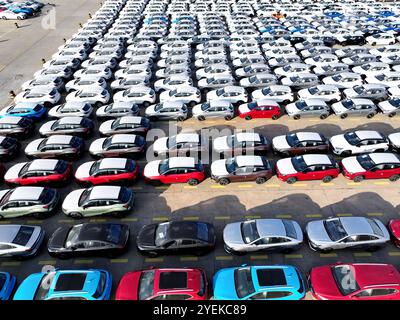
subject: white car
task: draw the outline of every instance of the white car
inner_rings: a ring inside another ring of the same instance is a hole
[[[241,87],[248,88],[256,88],[265,87],[271,85],[277,84],[278,80],[276,76],[272,74],[268,73],[259,73],[257,74],[246,78],[242,78],[239,83]]]
[[[248,101],[248,96],[246,91],[243,87],[237,86],[225,86],[225,87],[215,90],[208,92],[206,97],[207,101],[219,100],[223,100],[228,101],[234,104],[237,103],[244,103]]]
[[[310,73],[312,65],[308,65],[303,63],[292,63],[282,67],[276,68],[274,71],[275,74],[280,77],[289,77],[299,73]]]
[[[400,98],[394,98],[392,99],[386,100],[381,102],[378,104],[378,108],[382,111],[383,114],[387,114],[389,118],[400,114]]]
[[[145,66],[138,66],[134,65],[128,67],[124,69],[121,69],[115,72],[115,75],[114,73],[116,79],[125,78],[132,76],[142,76],[148,78],[146,79],[150,79],[152,75],[152,72],[150,68]]]
[[[204,68],[198,69],[196,72],[196,76],[197,80],[199,80],[203,78],[207,78],[212,77],[219,74],[227,75],[231,75],[231,70],[229,66],[225,64],[218,64],[216,65],[211,65]]]
[[[103,88],[103,89],[107,87],[107,83],[104,78],[99,78],[97,79],[94,78],[90,79],[75,79],[70,81],[65,84],[65,89],[67,93],[78,90],[85,89],[89,89],[93,87],[99,87]]]
[[[257,63],[259,64],[254,64],[241,68],[237,68],[235,71],[236,76],[239,78],[248,77],[259,74],[260,73],[270,73],[271,71],[270,67],[267,64],[263,63]]]
[[[289,86],[279,85],[274,85],[253,91],[251,95],[252,99],[252,100],[256,100],[263,99],[273,100],[279,103],[285,103],[292,102],[294,99],[294,95],[290,87]]]
[[[83,102],[74,101],[70,101],[53,107],[49,110],[48,114],[50,117],[57,118],[68,117],[72,116],[81,117],[88,117],[92,116],[93,108],[90,104]]]
[[[132,102],[136,104],[141,104],[146,107],[155,102],[156,97],[156,93],[153,89],[146,86],[135,86],[128,89],[121,91],[116,92],[114,95],[114,102]]]
[[[68,67],[75,70],[80,67],[81,62],[80,60],[76,58],[66,57],[58,57],[54,59],[48,61],[43,64],[43,68],[55,68]]]
[[[8,10],[3,10],[5,11],[0,12],[0,19],[9,20],[22,20],[27,18],[28,17],[27,14],[23,13],[16,13],[12,11]]]
[[[96,117],[101,118],[115,118],[125,116],[135,116],[139,114],[139,108],[136,103],[130,102],[115,102],[101,107],[97,109],[96,113]]]
[[[380,57],[387,55],[391,55],[393,54],[400,53],[400,45],[398,44],[394,44],[396,45],[389,45],[377,48],[372,49],[371,48],[370,53]]]
[[[390,146],[393,151],[399,152],[400,150],[400,132],[396,132],[388,135],[388,139],[390,143]]]
[[[400,71],[390,71],[392,72],[387,72],[375,75],[368,76],[365,80],[366,83],[373,84],[379,84],[383,85],[387,87],[392,87],[399,86],[400,84]]]
[[[322,54],[312,57],[308,58],[304,60],[304,63],[315,66],[319,66],[324,65],[330,63],[338,63],[339,61],[338,57],[336,55],[332,54]]]
[[[389,93],[391,97],[396,98],[400,98],[400,87],[399,85],[397,86],[389,87],[388,89],[388,93]]]
[[[34,78],[37,78],[45,76],[53,76],[54,78],[59,77],[65,79],[70,79],[73,73],[73,70],[69,67],[50,67],[48,68],[44,68],[39,70],[34,73]]]
[[[314,67],[313,72],[318,76],[322,76],[322,77],[335,75],[340,73],[347,72],[349,71],[349,67],[347,64],[343,63],[328,63],[326,64]]]
[[[350,88],[356,85],[362,85],[363,81],[361,75],[353,72],[345,72],[331,76],[323,78],[322,82],[325,84],[330,85],[334,85],[340,89],[343,89]]]
[[[342,59],[342,62],[345,63],[351,67],[356,66],[362,65],[366,63],[375,62],[378,60],[376,56],[371,54],[365,53],[359,53],[361,54],[356,54]]]
[[[322,100],[328,102],[336,102],[340,100],[341,98],[341,93],[337,87],[332,85],[318,85],[309,88],[303,89],[298,91],[298,94],[299,98],[304,100],[307,99],[311,99],[313,98]]]
[[[191,76],[191,72],[190,68],[183,66],[185,67],[179,66],[168,66],[170,67],[160,69],[156,71],[155,75],[157,79],[159,79],[177,75],[187,76],[189,77]]]
[[[349,99],[356,98],[364,98],[368,99],[381,101],[386,99],[388,96],[387,92],[386,87],[378,84],[365,84],[363,85],[355,86],[351,88],[345,89],[343,92],[344,96]]]
[[[364,77],[368,77],[384,73],[391,71],[390,65],[386,63],[380,62],[371,62],[359,66],[353,67],[352,70],[354,72],[366,76]]]
[[[128,89],[135,86],[146,86],[150,85],[150,83],[149,79],[145,76],[137,76],[133,75],[135,76],[131,76],[124,78],[117,79],[112,82],[110,86],[112,90],[123,90]]]
[[[66,97],[66,102],[82,102],[91,104],[99,107],[107,103],[110,99],[110,93],[105,89],[101,87],[97,86],[89,87],[85,87],[80,90],[69,93]]]
[[[340,156],[348,156],[353,154],[357,154],[375,152],[383,152],[389,149],[389,141],[384,135],[379,132],[370,130],[358,130],[356,131],[351,131],[344,134],[335,135],[330,138],[330,143],[333,153]]]
[[[61,95],[57,89],[53,89],[49,87],[39,87],[35,88],[20,92],[14,99],[15,103],[26,102],[32,102],[45,105],[46,106],[50,106],[56,104],[61,99]]]
[[[201,121],[202,121],[208,118],[223,118],[226,120],[230,120],[234,117],[235,111],[233,106],[231,102],[224,100],[213,100],[211,101],[196,105],[192,109],[193,117]]]
[[[198,152],[204,150],[208,140],[202,139],[200,135],[196,133],[181,133],[176,135],[168,137],[161,137],[156,140],[153,145],[153,151],[155,155],[168,155],[168,157],[175,156],[182,156],[186,155],[190,152]],[[179,151],[184,152],[179,154]]]
[[[80,189],[70,192],[65,198],[62,205],[62,211],[67,215],[74,218],[88,217],[106,214],[112,214],[118,217],[128,212],[132,209],[134,201],[134,193],[128,188],[117,186],[95,186],[88,189]]]
[[[275,68],[282,67],[289,64],[296,63],[301,63],[302,61],[301,57],[297,55],[293,54],[295,55],[287,55],[275,57],[268,60],[268,64],[271,68]]]
[[[54,54],[53,54],[52,58],[54,59],[58,57],[65,57],[72,58],[76,58],[82,61],[86,59],[88,56],[86,51],[82,49],[80,50],[62,50]]]
[[[111,69],[109,67],[99,66],[91,66],[89,67],[80,69],[74,73],[74,78],[85,79],[91,79],[96,78],[94,79],[103,78],[107,80],[108,80],[112,77],[113,73]]]
[[[183,121],[187,118],[188,114],[188,110],[187,105],[180,101],[166,101],[156,104],[152,105],[146,108],[145,112],[145,116],[152,120],[158,120],[171,119],[179,121]]]
[[[53,89],[57,89],[58,91],[62,90],[64,86],[64,82],[62,78],[50,76],[51,77],[43,76],[25,82],[21,85],[21,89],[24,91],[34,88],[40,88],[45,87]]]
[[[117,67],[118,63],[117,59],[113,57],[106,56],[106,57],[93,57],[84,61],[83,62],[81,66],[83,68],[87,68],[93,66],[108,67],[112,69],[114,69]]]
[[[174,89],[165,91],[161,93],[159,97],[160,101],[160,102],[175,101],[179,101],[186,104],[193,106],[201,101],[201,93],[199,89],[195,87],[191,86],[180,86]]]
[[[318,99],[309,99],[305,100],[298,100],[285,106],[285,110],[289,117],[298,120],[303,117],[318,117],[321,119],[327,118],[330,112],[330,108],[325,101]]]
[[[393,34],[389,33],[377,33],[367,37],[366,38],[367,43],[373,46],[382,45],[382,46],[387,45],[391,45],[395,44],[396,40],[395,36]]]
[[[193,82],[191,78],[189,76],[185,75],[174,75],[176,76],[171,76],[164,79],[160,79],[156,81],[155,80],[154,87],[155,91],[158,92],[162,90],[171,90],[176,89],[181,86],[193,86]]]
[[[263,150],[265,151],[268,147],[269,143],[266,137],[258,133],[252,132],[240,132],[236,134],[218,137],[213,140],[213,150],[219,154],[227,152],[231,152],[236,153],[237,151],[241,152],[247,150],[251,151],[256,152],[256,150]]]
[[[292,76],[285,77],[281,79],[281,84],[287,86],[291,87],[295,89],[300,89],[309,87],[317,85],[320,83],[318,76],[312,73],[300,73]]]
[[[365,53],[369,53],[369,49],[366,47],[361,46],[357,45],[352,45],[354,46],[346,46],[340,49],[336,49],[335,53],[339,58],[351,57],[350,56],[357,54]]]

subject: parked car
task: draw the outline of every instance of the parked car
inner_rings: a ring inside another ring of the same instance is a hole
[[[115,118],[125,116],[135,116],[139,114],[139,108],[137,104],[132,102],[113,102],[113,103],[103,106],[97,109],[96,113],[96,117],[103,119],[106,118]]]
[[[99,129],[100,134],[108,136],[121,133],[122,134],[146,134],[151,127],[150,120],[144,117],[134,116],[125,116],[111,120],[106,121],[101,124]]]
[[[252,132],[241,132],[233,135],[219,137],[215,138],[213,142],[213,147],[214,151],[220,154],[225,153],[238,154],[249,153],[262,152],[266,152],[269,148],[269,142],[266,137],[260,134]]]
[[[159,120],[163,120],[170,119],[179,121],[183,121],[187,118],[188,114],[188,109],[185,103],[178,101],[166,101],[153,105],[149,106],[145,111],[145,115],[152,121]]]
[[[261,99],[243,104],[238,107],[239,117],[243,118],[247,120],[250,120],[254,118],[271,118],[274,120],[278,119],[281,115],[282,111],[279,105],[276,101],[272,100],[264,99]]]
[[[392,98],[394,99],[389,99],[378,103],[378,107],[381,111],[383,114],[387,114],[389,118],[390,117],[393,117],[399,114],[400,110],[400,98]]]
[[[387,99],[388,95],[387,91],[385,86],[374,84],[365,84],[363,85],[357,85],[351,88],[345,89],[343,92],[347,99],[356,99],[363,98],[377,101],[381,101]]]
[[[89,148],[89,152],[92,156],[97,157],[116,157],[124,155],[131,156],[141,154],[145,151],[146,147],[146,143],[145,139],[141,136],[133,134],[116,134],[109,137],[96,139],[91,144]]]
[[[317,99],[322,100],[326,102],[336,102],[340,100],[341,98],[341,93],[337,87],[332,85],[318,85],[316,86],[310,87],[306,89],[299,90],[298,93],[299,98],[303,100],[312,99]]]
[[[47,113],[47,109],[41,104],[34,103],[28,102],[23,103],[19,103],[6,107],[0,111],[0,118],[9,116],[22,117],[30,119],[34,121],[38,121],[42,120],[46,117]]]
[[[82,139],[78,137],[67,135],[56,135],[46,138],[42,138],[33,140],[27,145],[25,149],[25,153],[28,158],[76,158],[80,156],[84,151],[84,143]]]
[[[319,133],[315,132],[298,132],[294,133],[291,133],[284,135],[277,136],[272,139],[272,148],[274,152],[280,154],[290,156],[298,155],[306,153],[318,153],[325,152],[329,150],[329,140],[323,135]]]
[[[277,85],[271,85],[273,86],[269,86],[262,89],[254,90],[251,95],[253,100],[265,99],[272,100],[273,100],[279,103],[287,104],[288,102],[292,102],[294,99],[294,95],[290,87],[289,86]]]
[[[33,132],[34,128],[34,124],[33,124],[32,120],[21,117],[7,116],[0,118],[0,134],[3,135],[10,136],[18,138],[25,138],[29,136]]]
[[[400,151],[400,133],[398,132],[390,134],[387,137],[390,145],[390,149],[393,151],[398,152]]]
[[[16,277],[13,275],[7,272],[0,272],[0,300],[5,301],[10,299],[14,290],[16,282]]]
[[[352,99],[345,99],[331,105],[332,109],[336,115],[340,116],[341,119],[345,119],[349,116],[366,116],[367,118],[371,118],[375,116],[377,112],[377,107],[373,101],[369,99],[359,98]]]
[[[193,133],[181,133],[176,135],[168,137],[163,137],[159,138],[154,142],[153,147],[154,154],[157,156],[161,155],[172,156],[187,156],[195,153],[199,153],[206,150],[206,142],[199,134]]]
[[[92,116],[93,108],[90,104],[83,102],[67,102],[60,105],[55,106],[49,110],[48,114],[50,117],[57,118],[68,117],[72,116],[79,117],[90,117]]]
[[[400,219],[391,219],[388,224],[388,230],[394,243],[396,247],[400,248]]]
[[[308,99],[304,100],[298,100],[285,106],[285,110],[289,117],[298,120],[303,117],[318,117],[321,119],[327,118],[330,112],[330,108],[325,101],[318,99]]]
[[[4,136],[0,136],[0,160],[2,161],[6,161],[11,159],[16,155],[19,153],[20,148],[20,144],[17,139],[10,137]]]
[[[79,136],[87,136],[91,134],[94,128],[94,124],[93,121],[85,117],[68,116],[70,117],[63,117],[57,120],[52,120],[45,123],[39,128],[39,132],[41,136],[63,135],[67,135],[69,134]]]
[[[211,100],[213,101],[206,102],[199,104],[195,105],[192,109],[192,113],[193,117],[200,121],[206,120],[208,118],[223,118],[228,121],[234,117],[235,111],[233,106],[231,102],[224,100]]]
[[[247,102],[248,98],[246,90],[242,87],[236,86],[225,86],[225,87],[215,90],[208,92],[206,97],[207,101],[219,100],[223,100],[231,102],[233,104],[239,103],[243,103]]]

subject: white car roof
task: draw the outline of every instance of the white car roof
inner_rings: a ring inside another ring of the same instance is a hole
[[[60,160],[52,159],[36,159],[31,162],[28,168],[29,171],[44,170],[54,170],[59,161]]]
[[[164,108],[168,108],[172,107],[181,108],[184,104],[183,102],[179,101],[165,101],[161,103],[163,109]]]
[[[73,136],[65,135],[54,135],[47,138],[46,144],[69,144]]]
[[[14,108],[33,108],[39,104],[41,103],[31,102],[19,102],[14,105]]]
[[[373,101],[369,99],[357,98],[355,99],[351,99],[354,103],[354,104],[358,105],[356,104],[364,104],[373,105],[374,103]]]
[[[258,133],[246,132],[236,133],[236,137],[239,142],[246,141],[261,141],[260,136]]]
[[[16,187],[12,192],[9,198],[10,201],[19,200],[38,200],[41,194],[44,189],[43,187]]]
[[[200,138],[199,134],[193,133],[184,133],[180,134],[177,134],[176,137],[176,141],[177,143],[184,142],[199,142]]]
[[[111,141],[113,144],[124,143],[134,143],[136,139],[136,135],[132,134],[117,134],[112,136]]]
[[[70,116],[72,117],[64,117],[58,120],[57,120],[59,124],[80,124],[83,118],[81,117],[76,117]]]
[[[87,103],[79,101],[66,101],[62,108],[65,109],[70,109],[83,108]]]
[[[115,186],[96,186],[92,188],[92,189],[89,196],[89,200],[100,199],[118,199],[119,194],[121,189],[121,187]]]
[[[174,168],[178,167],[191,168],[195,167],[195,159],[192,157],[170,157],[169,160],[168,165],[169,163],[169,168]]]
[[[319,133],[313,132],[299,132],[295,133],[297,137],[300,141],[322,141],[321,136]]]
[[[305,154],[307,155],[303,155],[303,159],[308,166],[312,165],[323,164],[332,164],[332,162],[330,158],[326,155],[318,154]]]
[[[399,158],[396,154],[390,153],[373,153],[369,154],[369,156],[372,160],[373,162],[377,164],[386,163],[400,163],[400,159]]]
[[[236,156],[235,159],[236,162],[239,167],[250,166],[263,166],[263,162],[261,157],[259,156],[245,155],[247,156]]]
[[[1,225],[0,228],[0,243],[4,243],[11,242],[13,241],[15,237],[18,233],[22,225]],[[35,226],[25,226],[31,228],[35,228]]]
[[[125,158],[106,158],[101,160],[100,161],[99,168],[100,170],[105,169],[124,169],[126,165],[127,159]]]
[[[5,124],[18,124],[20,122],[21,118],[22,117],[7,116],[0,118],[0,123]]]
[[[120,118],[115,120],[115,121],[119,120],[119,123],[122,124],[140,124],[142,120],[142,117],[138,116],[124,116]]]
[[[357,130],[359,131],[355,131],[355,133],[361,140],[368,139],[381,139],[382,137],[382,136],[379,132],[370,130]]]

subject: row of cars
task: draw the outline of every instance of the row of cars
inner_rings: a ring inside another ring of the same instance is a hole
[[[17,2],[12,0],[4,0],[0,2],[0,19],[7,20],[22,20],[27,18],[30,16],[35,15],[40,12],[44,5],[44,4],[38,1],[34,0],[25,1],[21,2]]]

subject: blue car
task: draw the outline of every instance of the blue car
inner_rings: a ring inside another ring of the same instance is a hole
[[[299,300],[304,298],[306,291],[305,285],[300,272],[296,267],[287,265],[255,266],[250,266],[244,265],[240,267],[222,269],[215,274],[213,280],[213,285],[214,299],[219,300]]]
[[[0,300],[7,300],[11,297],[16,281],[16,277],[6,272],[0,272]]]
[[[33,14],[33,10],[32,9],[11,4],[12,5],[6,5],[6,8],[11,11],[15,13],[24,13],[28,15],[32,15]]]
[[[6,116],[14,116],[23,117],[37,121],[41,120],[45,118],[47,114],[47,109],[41,104],[26,102],[23,102],[19,103],[15,104],[17,105],[12,105],[1,110],[0,113],[0,118],[2,118]]]
[[[86,270],[57,270],[46,273],[36,273],[29,276],[20,284],[14,296],[14,300],[108,300],[110,296],[112,285],[112,278],[108,271],[98,269],[90,269]]]

